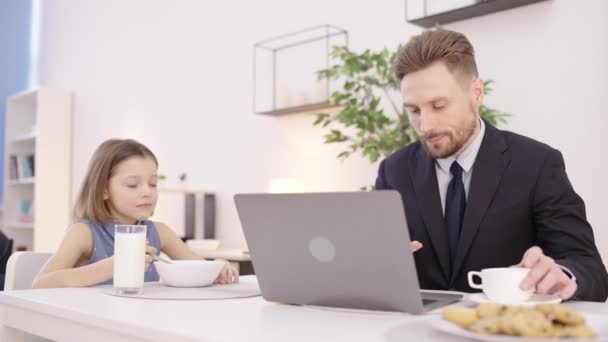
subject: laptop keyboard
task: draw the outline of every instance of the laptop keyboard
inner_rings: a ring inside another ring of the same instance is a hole
[[[427,299],[423,298],[422,301],[423,306],[437,302],[439,300],[431,299]]]

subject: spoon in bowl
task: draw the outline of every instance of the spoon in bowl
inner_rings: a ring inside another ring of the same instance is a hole
[[[172,264],[172,262],[164,258],[159,256],[159,255],[154,254],[153,257],[154,260],[156,261],[160,261],[165,263]]]

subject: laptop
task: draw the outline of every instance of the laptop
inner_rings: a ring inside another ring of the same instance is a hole
[[[456,294],[425,292],[420,290],[414,259],[409,247],[410,239],[400,194],[393,190],[367,192],[276,194],[236,194],[234,199],[263,297],[268,301],[299,305],[308,305],[403,312],[419,314],[459,301],[463,296]]]

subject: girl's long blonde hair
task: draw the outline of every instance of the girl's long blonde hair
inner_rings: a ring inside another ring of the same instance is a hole
[[[104,142],[98,147],[93,155],[88,167],[87,173],[80,190],[73,212],[74,219],[81,219],[85,218],[98,223],[106,222],[113,219],[108,203],[104,199],[104,191],[107,189],[109,181],[113,174],[115,167],[122,162],[130,158],[135,157],[151,158],[158,167],[158,162],[154,154],[144,145],[132,139],[111,139]]]

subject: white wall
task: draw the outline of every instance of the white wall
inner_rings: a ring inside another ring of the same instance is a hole
[[[251,108],[252,84],[251,60],[253,43],[277,35],[324,23],[334,24],[349,30],[352,49],[394,47],[420,30],[404,22],[404,2],[400,0],[366,1],[339,0],[279,1],[112,0],[94,1],[45,0],[42,7],[40,63],[38,73],[42,84],[76,90],[75,118],[74,175],[80,181],[93,150],[104,139],[115,136],[136,138],[149,145],[159,158],[161,172],[173,178],[182,170],[189,173],[188,186],[214,191],[219,195],[218,234],[227,246],[239,246],[244,242],[232,200],[233,193],[266,191],[272,177],[291,177],[303,179],[307,190],[353,190],[374,180],[377,167],[357,158],[341,163],[334,158],[340,148],[322,144],[321,132],[311,125],[311,118],[301,115],[276,118],[254,115]],[[588,213],[604,256],[608,261],[608,219],[601,214],[605,206],[602,196],[608,189],[602,181],[601,167],[608,167],[603,159],[601,134],[608,126],[602,104],[608,90],[608,23],[605,19],[608,3],[603,0],[574,1],[552,0],[546,2],[445,26],[466,33],[476,47],[481,76],[497,80],[495,93],[488,97],[488,103],[513,114],[508,128],[554,145],[564,153],[572,183],[587,202]]]
[[[374,181],[377,166],[355,158],[342,163],[334,158],[341,149],[323,144],[320,129],[312,126],[313,118],[306,116],[268,117],[252,114],[252,49],[255,42],[281,34],[320,24],[330,23],[349,29],[351,36],[351,46],[356,49],[394,46],[409,34],[403,20],[402,4],[398,1],[385,2],[382,6],[362,1],[358,7],[350,0],[327,2],[322,0],[308,1],[143,1],[137,0],[85,1],[51,0],[42,3],[41,34],[41,59],[38,71],[41,83],[75,90],[74,176],[79,184],[94,148],[104,139],[115,136],[136,138],[148,145],[160,159],[160,171],[173,178],[173,184],[179,171],[189,173],[188,187],[213,191],[219,195],[218,235],[228,246],[241,246],[243,239],[232,198],[237,192],[266,192],[271,178],[286,177],[302,179],[307,190],[355,190]]]

